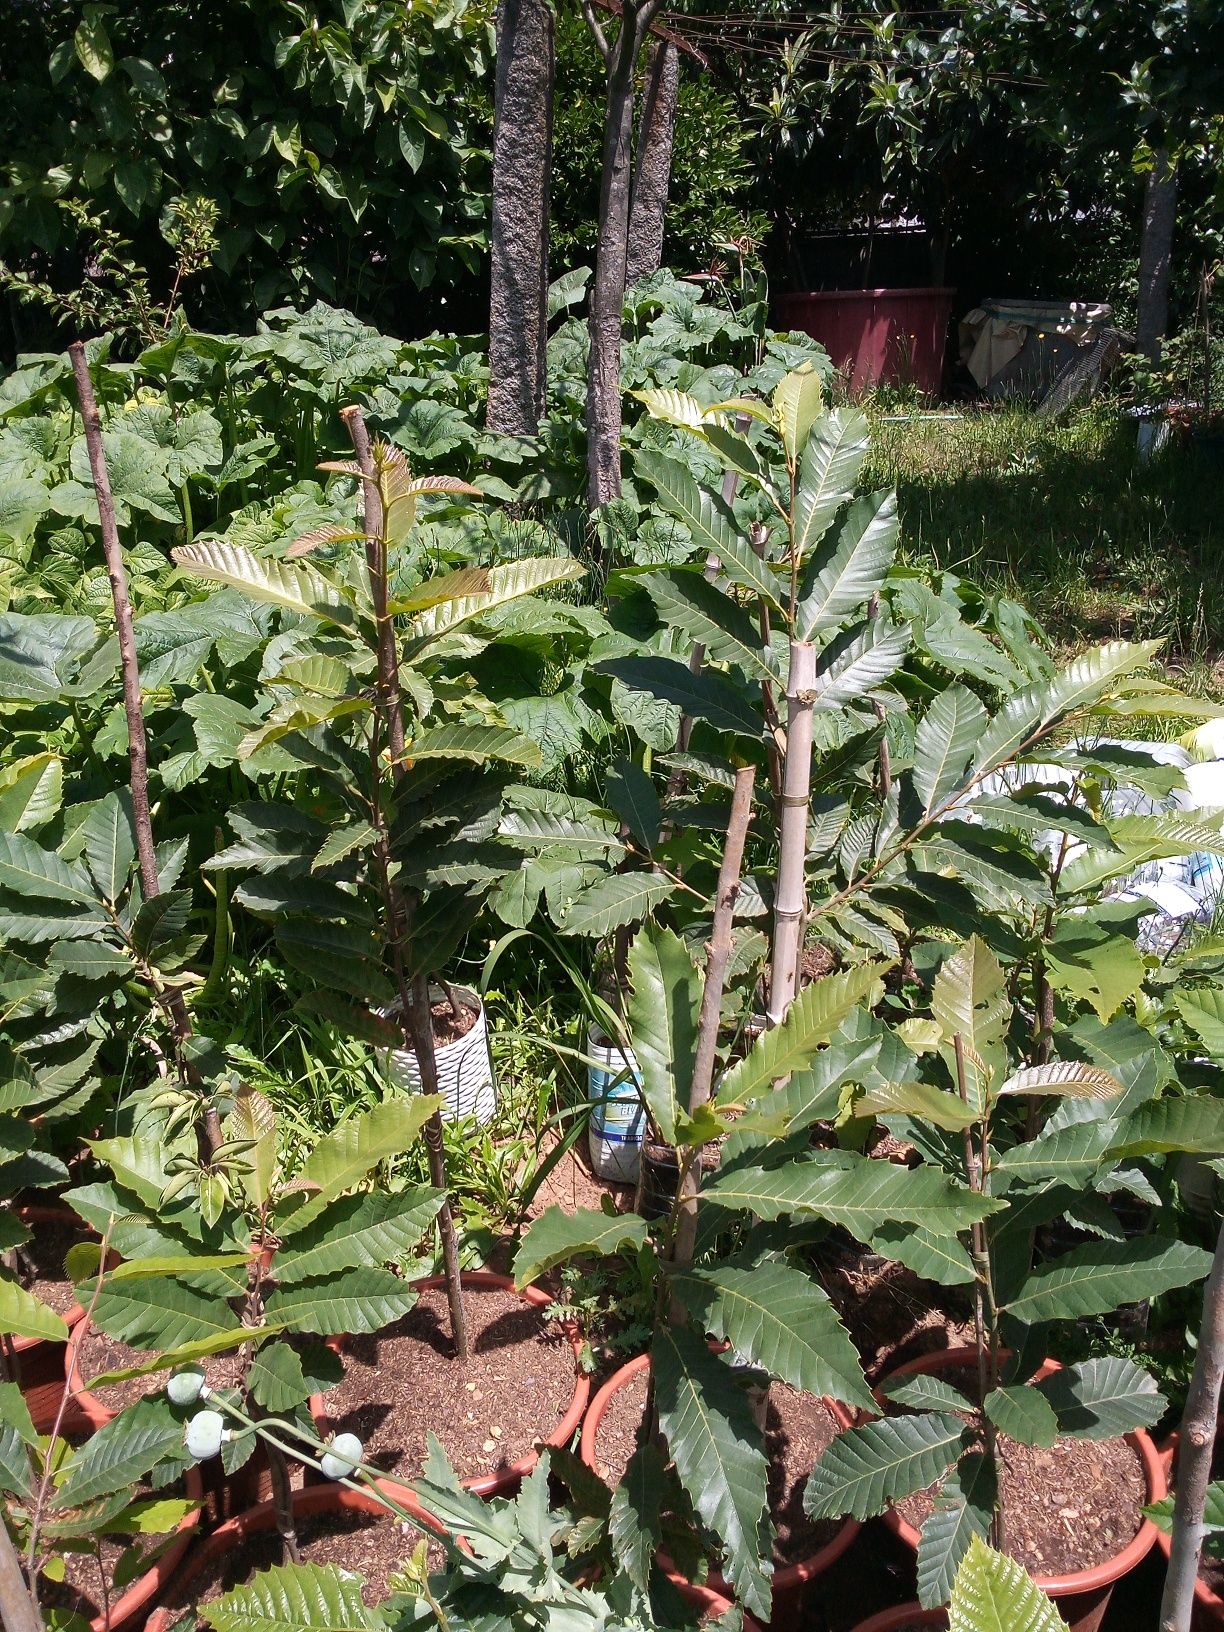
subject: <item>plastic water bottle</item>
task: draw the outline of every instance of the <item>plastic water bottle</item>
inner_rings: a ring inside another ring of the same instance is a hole
[[[588,1068],[588,1097],[592,1102],[588,1136],[593,1171],[598,1178],[611,1182],[637,1183],[645,1126],[645,1112],[641,1091],[638,1063],[631,1049],[623,1050],[601,1031],[593,1026],[588,1035],[588,1054],[594,1062]]]

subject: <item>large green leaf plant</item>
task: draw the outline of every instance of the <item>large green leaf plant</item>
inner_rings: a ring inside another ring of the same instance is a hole
[[[968,1187],[983,1211],[969,1227],[946,1205],[932,1207],[901,1249],[899,1215],[874,1235],[859,1219],[845,1222],[859,1240],[875,1240],[930,1279],[970,1287],[975,1300],[976,1352],[964,1375],[900,1375],[883,1386],[890,1413],[839,1437],[807,1484],[805,1504],[811,1516],[870,1516],[912,1493],[941,1482],[939,1499],[923,1530],[918,1556],[919,1595],[928,1608],[945,1602],[972,1537],[1007,1541],[998,1495],[998,1437],[1049,1447],[1057,1437],[1110,1438],[1157,1422],[1166,1405],[1152,1377],[1129,1358],[1093,1358],[1030,1382],[1046,1357],[1051,1324],[1114,1312],[1121,1305],[1193,1283],[1208,1272],[1211,1254],[1167,1235],[1127,1236],[1098,1199],[1126,1182],[1128,1166],[1178,1150],[1216,1149],[1224,1135],[1224,1103],[1194,1096],[1159,1096],[1160,1078],[1144,1062],[1124,1080],[1084,1058],[1015,1064],[1031,1037],[1029,1019],[1014,1006],[1006,971],[977,937],[947,951],[931,986],[928,1017],[916,1017],[881,1037],[889,1059],[885,1079],[854,1091],[854,1112],[885,1117],[898,1132],[911,1135],[927,1159],[908,1178],[937,1174]],[[1034,1232],[1067,1215],[1082,1217],[1091,1235],[1060,1256],[1034,1262]]]

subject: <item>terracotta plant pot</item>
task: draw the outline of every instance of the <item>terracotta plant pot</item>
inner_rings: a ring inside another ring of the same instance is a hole
[[[1036,1576],[1037,1585],[1055,1601],[1073,1632],[1098,1632],[1116,1583],[1137,1568],[1157,1540],[1156,1525],[1144,1517],[1137,1533],[1116,1555],[1101,1564],[1057,1576]],[[1139,1455],[1147,1488],[1144,1506],[1162,1498],[1167,1490],[1165,1474],[1155,1445],[1148,1434],[1138,1429],[1123,1436]],[[976,1365],[976,1350],[964,1347],[943,1350],[906,1362],[889,1373],[888,1377],[966,1369]],[[883,1521],[906,1546],[916,1551],[921,1534],[891,1507],[882,1515]],[[1039,1381],[1061,1369],[1057,1361],[1047,1359],[1034,1375],[1033,1381]]]
[[[852,1545],[861,1528],[858,1522],[847,1518],[833,1537],[811,1557],[776,1570],[772,1578],[773,1594],[773,1626],[784,1627],[795,1622],[806,1586],[829,1569]],[[650,1356],[642,1354],[617,1370],[594,1396],[584,1421],[580,1447],[581,1460],[593,1471],[597,1471],[596,1441],[599,1428],[614,1395],[650,1368]],[[822,1401],[843,1431],[853,1425],[853,1418],[839,1403],[824,1396]],[[717,1593],[731,1593],[734,1589],[717,1574],[711,1574],[710,1588]]]
[[[917,1601],[879,1612],[860,1623],[852,1632],[895,1632],[912,1627],[946,1628],[948,1617],[946,1608],[924,1609]]]
[[[541,1441],[542,1446],[559,1447],[569,1444],[583,1419],[590,1393],[590,1381],[578,1364],[584,1342],[576,1326],[567,1322],[563,1329],[575,1357],[575,1383],[572,1398],[560,1420]],[[507,1467],[488,1474],[468,1478],[462,1481],[465,1488],[481,1496],[511,1494],[539,1460],[539,1450],[532,1450]],[[487,1271],[468,1271],[461,1275],[463,1287],[470,1289],[491,1289],[514,1293],[512,1278]],[[322,1396],[317,1394],[310,1399],[309,1406],[319,1436],[326,1440],[335,1429]],[[553,1297],[536,1286],[529,1286],[517,1295],[526,1303],[542,1309],[552,1305]],[[403,1501],[408,1487],[389,1477],[375,1482],[396,1500]],[[423,1290],[444,1288],[446,1283],[443,1276],[432,1276],[415,1283]],[[342,1357],[345,1343],[343,1338],[334,1340],[332,1345]]]
[[[1200,1575],[1195,1584],[1191,1624],[1192,1632],[1217,1632],[1224,1627],[1224,1599],[1212,1589]],[[1174,1489],[1174,1473],[1179,1436],[1175,1431],[1166,1441],[1159,1454],[1161,1463],[1169,1490]],[[1167,1566],[1171,1553],[1171,1535],[1158,1529],[1155,1543],[1163,1555]]]
[[[90,1623],[90,1632],[132,1632],[142,1624],[151,1606],[177,1575],[201,1521],[201,1506],[196,1506],[181,1520],[170,1543],[147,1570],[140,1576],[110,1605],[109,1614],[95,1616]],[[204,1498],[203,1484],[198,1468],[190,1467],[185,1470],[183,1480],[186,1496],[201,1505]]]
[[[734,1607],[733,1601],[709,1587],[687,1582],[677,1575],[669,1577],[684,1599],[699,1611],[703,1625],[708,1621],[714,1621]],[[745,1611],[743,1617],[743,1632],[762,1632],[760,1624]]]
[[[208,1566],[241,1545],[247,1538],[274,1530],[277,1524],[276,1510],[272,1501],[265,1501],[225,1521],[196,1549],[177,1582],[180,1588],[188,1587]],[[342,1486],[329,1483],[298,1490],[293,1496],[293,1512],[296,1519],[339,1510],[349,1510],[381,1514],[388,1511],[374,1496]],[[159,1607],[149,1616],[145,1632],[168,1632],[180,1612]],[[421,1526],[442,1533],[442,1528],[409,1493],[400,1503],[411,1511]]]
[[[24,1388],[36,1388],[46,1384],[62,1383],[64,1372],[64,1342],[52,1339],[14,1336],[4,1338],[5,1348],[15,1361],[16,1376]],[[71,1225],[75,1229],[89,1229],[72,1210],[64,1206],[40,1204],[26,1204],[15,1208],[16,1216],[28,1227],[34,1228],[39,1224]],[[62,1316],[70,1333],[84,1316],[85,1310],[75,1300]]]

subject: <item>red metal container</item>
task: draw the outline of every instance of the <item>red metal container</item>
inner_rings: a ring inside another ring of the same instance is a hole
[[[949,288],[820,291],[784,294],[774,297],[775,319],[781,329],[804,332],[824,345],[835,367],[848,375],[851,392],[856,394],[875,385],[914,386],[923,393],[937,396],[942,385],[947,337],[955,291]]]

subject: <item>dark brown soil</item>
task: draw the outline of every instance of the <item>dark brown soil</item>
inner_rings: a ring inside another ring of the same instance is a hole
[[[333,1564],[364,1577],[363,1599],[373,1609],[389,1595],[389,1578],[403,1570],[424,1533],[397,1518],[351,1510],[300,1517],[297,1530],[302,1561],[321,1565]],[[186,1582],[176,1593],[173,1589],[164,1602],[173,1612],[189,1617],[187,1625],[206,1625],[190,1615],[192,1607],[211,1602],[263,1570],[284,1563],[281,1540],[275,1530],[251,1537]],[[440,1571],[446,1559],[442,1543],[433,1537],[429,1545],[428,1564],[430,1571]]]
[[[967,1298],[956,1289],[934,1287],[898,1264],[885,1261],[848,1244],[844,1251],[833,1245],[821,1249],[820,1278],[858,1350],[868,1378],[874,1380],[905,1361],[949,1347],[959,1347],[973,1342],[973,1321]]]
[[[769,1459],[768,1503],[776,1528],[774,1559],[781,1566],[797,1563],[819,1551],[841,1528],[841,1520],[814,1523],[803,1513],[803,1493],[810,1470],[835,1437],[838,1425],[819,1398],[797,1392],[784,1384],[772,1384],[766,1426],[766,1452]],[[637,1443],[638,1430],[646,1407],[648,1374],[644,1369],[611,1398],[596,1437],[597,1471],[608,1484],[618,1485]]]
[[[136,1351],[90,1324],[83,1330],[77,1350],[77,1371],[87,1388],[91,1378],[103,1373],[145,1363],[154,1357],[153,1351]],[[109,1408],[116,1412],[165,1386],[168,1373],[161,1371],[88,1391]],[[237,1352],[206,1357],[201,1363],[208,1386],[215,1388],[236,1387],[241,1376],[241,1363]]]
[[[109,1608],[116,1602],[174,1541],[174,1536],[145,1537],[111,1536],[100,1537],[99,1557],[93,1553],[64,1552],[65,1577],[61,1583],[43,1579],[40,1586],[40,1596],[44,1606],[67,1610],[92,1618],[108,1607],[104,1602],[103,1581],[109,1589]],[[146,1563],[126,1585],[116,1589],[111,1587],[117,1565],[135,1540]],[[142,1481],[132,1492],[133,1500],[156,1496],[172,1497],[176,1491],[154,1492],[151,1486]]]
[[[95,1238],[83,1225],[66,1220],[30,1223],[31,1239],[18,1249],[23,1285],[60,1316],[77,1306],[75,1289],[65,1267],[65,1256],[73,1245]]]
[[[1034,1575],[1052,1576],[1090,1568],[1116,1555],[1137,1533],[1147,1492],[1139,1454],[1122,1438],[1098,1441],[1062,1437],[1049,1449],[1023,1445],[1000,1434],[1001,1489],[1005,1550]],[[939,1487],[932,1487],[896,1503],[898,1513],[919,1530],[934,1507]],[[954,1384],[970,1392],[970,1380],[954,1372],[947,1375]]]
[[[453,1010],[449,1001],[444,998],[431,1006],[431,1022],[436,1047],[442,1047],[459,1040],[470,1032],[477,1022],[478,1014],[462,997],[456,994],[458,1013]]]
[[[431,1288],[407,1316],[378,1335],[350,1338],[344,1350],[345,1377],[324,1399],[335,1430],[353,1432],[363,1440],[368,1460],[407,1481],[417,1476],[424,1464],[427,1432],[437,1435],[461,1479],[499,1471],[520,1459],[553,1430],[571,1401],[575,1384],[575,1357],[562,1331],[514,1294],[498,1289],[466,1289],[465,1298],[471,1355],[465,1369],[454,1359],[445,1291]]]

